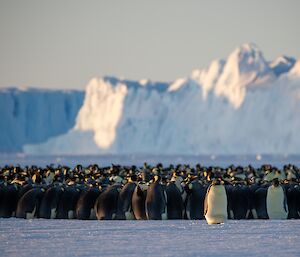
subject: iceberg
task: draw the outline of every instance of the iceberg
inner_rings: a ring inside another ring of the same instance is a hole
[[[213,61],[207,69],[196,69],[189,76],[169,82],[155,82],[145,79],[138,81],[125,80],[112,77],[94,78],[88,83],[83,104],[78,112],[74,126],[67,125],[59,136],[52,135],[42,142],[38,140],[24,144],[24,153],[37,154],[43,153],[52,154],[161,154],[167,155],[236,154],[299,154],[300,140],[298,133],[300,129],[300,82],[299,61],[294,62],[292,58],[283,58],[270,62],[266,61],[263,54],[255,44],[250,43],[242,45],[233,51],[226,59]]]

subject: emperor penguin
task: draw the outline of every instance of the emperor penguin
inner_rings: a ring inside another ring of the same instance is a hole
[[[252,209],[252,214],[254,219],[268,219],[267,206],[267,197],[268,187],[262,186],[261,186],[257,188],[254,193],[254,209]]]
[[[167,207],[168,219],[182,219],[184,213],[183,212],[183,203],[180,190],[178,188],[175,183],[171,181],[166,187],[167,201]]]
[[[147,218],[145,208],[145,204],[148,186],[146,183],[140,182],[139,182],[135,188],[135,189],[132,196],[132,209],[136,220],[146,220]]]
[[[185,210],[186,208],[186,218],[190,220],[195,220],[200,219],[200,220],[204,219],[204,206],[207,189],[205,186],[201,185],[198,179],[197,179],[188,184],[187,189],[188,193],[186,201],[186,205]]]
[[[205,203],[204,212],[206,220],[208,224],[217,224],[224,223],[227,219],[227,196],[226,192],[225,187],[222,182],[223,181],[216,179],[218,180],[213,180],[212,184],[210,186],[207,191],[205,199]]]
[[[133,176],[129,177],[128,182],[122,189],[119,194],[118,203],[118,209],[116,219],[125,220],[131,220],[135,219],[132,208],[132,198],[134,191],[136,187],[137,176],[135,175],[131,175]]]
[[[247,219],[249,218],[250,210],[250,190],[247,186],[238,184],[230,187],[230,190],[228,190],[229,196],[228,198],[229,216],[232,219]]]
[[[54,219],[56,218],[57,210],[59,202],[61,195],[63,192],[63,188],[58,186],[53,186],[55,187],[50,187],[46,190],[40,205],[39,212],[38,218]]]
[[[187,195],[186,191],[184,189],[185,183],[183,182],[183,178],[175,173],[173,173],[172,177],[170,182],[175,184],[179,191],[181,195],[183,203],[184,202],[185,202]]]
[[[152,220],[166,220],[167,218],[167,198],[166,193],[164,189],[160,183],[161,177],[155,174],[154,178],[154,182],[150,184],[149,189],[148,187],[145,205],[147,219]]]
[[[39,207],[45,190],[43,188],[35,187],[26,192],[23,196],[19,199],[16,211],[16,217],[19,218],[32,219],[36,217],[39,211]]]
[[[266,201],[267,211],[269,219],[287,219],[288,213],[287,205],[286,196],[285,192],[283,188],[279,183],[278,177],[272,180],[272,185],[268,187]]]
[[[254,183],[249,186],[248,185],[249,191],[249,204],[250,212],[248,216],[249,219],[257,219],[258,217],[256,210],[256,204],[255,193],[259,186],[257,183]]]
[[[90,219],[96,219],[96,213],[94,209],[94,207],[96,200],[100,194],[100,192],[99,188],[95,187],[91,187],[82,191],[76,205],[76,215],[77,219],[87,220]]]
[[[287,195],[288,213],[289,213],[288,216],[289,219],[299,219],[300,217],[300,204],[299,206],[300,200],[300,188],[297,184],[295,185],[290,185],[288,189],[287,190]]]
[[[101,192],[97,199],[96,199],[94,207],[96,214],[97,219],[100,220],[112,220],[116,218],[118,204],[118,200],[120,188],[120,185],[112,185],[108,187],[102,192]]]
[[[15,215],[15,213],[18,201],[18,190],[17,186],[13,185],[6,185],[8,186],[1,185],[0,188],[0,218],[8,218]]]
[[[80,193],[80,189],[75,186],[67,186],[69,187],[65,187],[60,197],[60,198],[57,209],[57,214],[56,218],[61,219],[74,219],[76,214],[75,211],[78,199],[79,199]]]
[[[18,200],[20,200],[25,193],[26,193],[33,188],[33,185],[31,184],[26,184],[19,188],[18,193]]]

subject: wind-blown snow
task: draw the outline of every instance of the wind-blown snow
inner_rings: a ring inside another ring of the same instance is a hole
[[[0,89],[0,96],[0,152],[12,152],[21,151],[24,144],[31,144],[43,142],[49,138],[66,132],[73,127],[75,123],[75,119],[83,101],[84,93],[77,91],[47,90],[29,89],[23,88],[19,89],[13,88],[11,89]]]
[[[208,68],[194,70],[190,76],[176,80],[170,83],[156,83],[149,80],[131,81],[109,77],[94,79],[87,86],[84,103],[77,117],[75,126],[68,133],[62,134],[58,137],[48,138],[43,143],[25,145],[24,149],[25,153],[41,154],[97,154],[101,153],[118,154],[184,154],[188,155],[209,154],[255,154],[259,153],[280,154],[298,154],[300,147],[300,138],[297,133],[300,129],[300,70],[299,61],[294,63],[293,58],[281,57],[272,62],[266,61],[262,53],[255,44],[244,44],[233,51],[226,60],[213,61]]]
[[[12,219],[0,219],[0,251],[3,256],[17,256],[24,257],[39,256],[43,257],[56,256],[170,256],[278,256],[299,256],[300,224],[299,220],[268,220],[230,221],[220,225],[207,225],[205,221],[170,220],[166,221],[89,221],[67,220],[46,220],[38,219],[30,220]]]

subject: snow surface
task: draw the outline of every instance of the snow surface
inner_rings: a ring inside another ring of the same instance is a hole
[[[297,133],[300,129],[300,63],[289,57],[282,56],[271,62],[266,61],[263,54],[255,44],[250,43],[242,45],[236,49],[224,60],[214,60],[208,68],[194,70],[191,75],[174,81],[170,83],[158,83],[145,79],[138,81],[131,81],[110,77],[92,79],[87,86],[84,102],[78,114],[78,109],[74,108],[73,122],[62,122],[65,118],[60,116],[65,107],[61,106],[55,111],[58,120],[55,124],[55,129],[43,119],[34,122],[40,124],[32,134],[35,140],[23,140],[24,136],[20,139],[16,136],[2,136],[1,149],[5,149],[12,142],[19,146],[24,144],[23,151],[27,154],[52,154],[56,155],[67,154],[133,154],[176,155],[265,154],[299,154],[300,144],[300,138]],[[42,109],[43,117],[48,115],[48,110]],[[1,131],[14,126],[10,122],[8,127],[0,129]],[[39,133],[44,133],[43,137],[39,137]],[[12,117],[11,110],[7,116]],[[30,114],[26,120],[30,120]]]
[[[0,92],[0,152],[21,152],[23,144],[35,143],[39,143],[44,141],[49,138],[66,132],[74,126],[76,117],[83,101],[84,93],[79,91],[46,90],[42,90],[26,88],[13,88],[11,89],[1,89]]]
[[[299,256],[300,220],[292,220],[278,221],[274,220],[232,221],[219,225],[207,225],[205,221],[188,221],[184,220],[174,221],[90,221],[68,220],[44,220],[40,219],[28,220],[12,218],[8,219],[0,219],[0,248],[1,256],[106,256]]]

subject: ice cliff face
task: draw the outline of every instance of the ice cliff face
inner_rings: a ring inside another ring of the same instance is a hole
[[[300,60],[298,60],[294,65],[292,69],[291,69],[289,73],[290,75],[291,76],[292,76],[300,78]]]
[[[109,77],[91,80],[87,87],[84,103],[78,114],[75,126],[65,134],[51,138],[41,144],[30,144],[23,147],[26,153],[64,154],[97,154],[101,153],[134,154],[253,154],[261,153],[282,154],[299,153],[300,145],[300,138],[297,133],[300,129],[300,80],[299,63],[287,58],[278,59],[273,62],[267,62],[264,58],[262,52],[253,44],[245,44],[233,51],[226,60],[213,61],[207,69],[194,70],[190,76],[175,81],[171,83],[155,83],[148,80],[139,81],[130,81]]]
[[[20,152],[24,144],[31,144],[40,143],[50,138],[66,132],[74,126],[78,111],[82,105],[84,94],[83,92],[75,91],[62,91],[27,89],[19,89],[14,88],[10,89],[0,89],[0,120],[1,118],[0,127],[0,152]]]
[[[216,84],[215,91],[216,96],[225,96],[232,104],[235,108],[239,108],[244,101],[246,94],[246,87],[251,86],[255,86],[270,82],[274,80],[275,76],[272,70],[268,65],[259,49],[253,44],[245,44],[235,50],[228,58],[225,65],[222,73],[218,79]]]
[[[127,93],[127,85],[119,81],[114,87],[109,81],[93,79],[89,84],[86,91],[86,98],[84,104],[79,113],[75,129],[85,131],[91,130],[95,132],[95,141],[100,147],[105,149],[110,147],[115,140],[117,126],[121,118],[124,105],[124,100]]]

